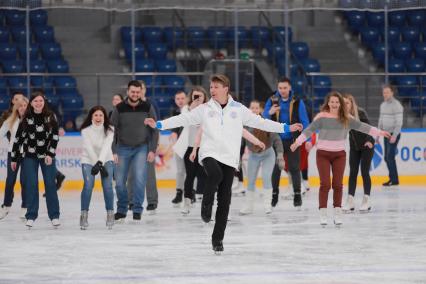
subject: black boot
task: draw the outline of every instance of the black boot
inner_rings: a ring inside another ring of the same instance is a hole
[[[196,203],[196,191],[194,190],[192,191],[191,204]]]
[[[215,254],[219,254],[224,251],[223,243],[222,241],[218,241],[212,240],[212,248],[215,253]]]
[[[279,193],[277,192],[273,192],[272,197],[271,205],[272,207],[276,207],[277,204],[279,199],[278,196],[279,198]]]
[[[181,189],[177,189],[175,198],[171,201],[173,202],[171,203],[178,204],[182,202],[182,198],[183,192]]]
[[[114,217],[115,221],[118,221],[123,220],[123,222],[126,217],[126,214],[118,213],[118,212],[114,214]]]
[[[293,203],[294,207],[298,207],[302,206],[302,198],[300,193],[296,193],[295,192],[294,197]]]
[[[214,204],[208,204],[203,198],[202,202],[201,211],[201,215],[202,219],[205,223],[209,223],[211,221],[212,209],[212,205]]]
[[[58,191],[61,187],[66,177],[62,173],[58,171],[56,175],[56,187]]]

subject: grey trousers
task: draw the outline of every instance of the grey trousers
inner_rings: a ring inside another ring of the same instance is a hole
[[[181,157],[176,154],[174,154],[174,156],[176,163],[176,189],[178,189],[183,190],[184,186],[184,182],[186,177],[186,173],[184,161]]]
[[[147,163],[147,172],[146,191],[146,195],[147,203],[149,204],[153,204],[157,205],[158,203],[158,191],[156,181],[155,167],[155,163],[151,163]],[[130,173],[133,173],[130,169],[128,178],[127,182],[128,196],[128,200],[133,200],[133,177]]]

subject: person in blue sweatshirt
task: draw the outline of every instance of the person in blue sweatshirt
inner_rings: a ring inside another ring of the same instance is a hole
[[[292,92],[290,79],[286,77],[283,77],[279,79],[277,86],[277,90],[266,102],[263,114],[264,118],[287,124],[301,123],[305,129],[309,124],[309,120],[306,108],[304,102]],[[294,194],[293,204],[296,208],[302,206],[301,189],[301,179],[299,166],[300,162],[300,150],[293,152],[289,149],[291,145],[300,134],[301,133],[297,131],[292,133],[288,132],[279,134],[283,143],[284,157],[292,181]],[[281,173],[281,170],[275,166],[272,177],[272,180],[279,181]],[[274,186],[273,194],[278,195],[279,190],[278,185]]]

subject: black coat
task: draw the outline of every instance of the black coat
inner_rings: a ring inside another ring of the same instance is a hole
[[[355,130],[351,130],[349,134],[350,138],[350,148],[352,149],[359,150],[363,150],[367,148],[367,147],[363,145],[367,142],[371,142],[374,146],[375,141],[373,137],[371,136]],[[358,113],[360,121],[365,123],[370,124],[368,117],[366,113],[363,109],[359,108]]]

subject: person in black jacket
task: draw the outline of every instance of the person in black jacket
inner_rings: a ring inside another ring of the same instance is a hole
[[[348,193],[348,198],[343,211],[347,212],[351,212],[355,210],[354,199],[359,168],[361,165],[361,172],[364,188],[364,195],[362,203],[359,209],[362,212],[368,212],[371,208],[370,202],[371,180],[369,172],[371,163],[374,153],[374,146],[375,142],[373,137],[363,133],[353,130],[351,130],[349,134],[350,142],[350,153],[349,157],[350,171]],[[368,117],[365,111],[357,106],[355,99],[351,94],[344,94],[343,96],[349,113],[354,117],[364,123],[370,124]]]

